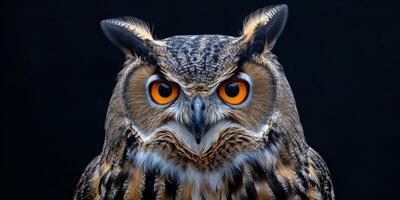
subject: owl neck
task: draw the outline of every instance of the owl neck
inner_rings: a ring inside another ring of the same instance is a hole
[[[178,163],[173,164],[169,163],[158,154],[150,151],[143,151],[143,143],[136,133],[130,129],[119,129],[126,135],[126,139],[114,144],[123,150],[114,151],[113,158],[119,158],[108,161],[104,155],[100,165],[100,180],[104,187],[100,187],[100,193],[106,193],[115,184],[106,184],[120,179],[125,183],[124,187],[116,188],[126,195],[133,195],[131,199],[151,199],[155,196],[173,196],[178,199],[218,199],[222,194],[231,197],[240,197],[244,196],[250,199],[263,196],[272,199],[286,199],[290,193],[299,193],[301,188],[310,183],[306,182],[308,166],[305,154],[299,152],[298,144],[284,137],[285,133],[279,133],[272,129],[262,142],[260,149],[239,154],[224,164],[211,170],[200,169],[195,166],[177,167]],[[136,187],[138,191],[134,194],[125,194]],[[211,165],[217,159],[209,160]]]

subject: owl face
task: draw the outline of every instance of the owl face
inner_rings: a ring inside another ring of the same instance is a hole
[[[272,95],[272,87],[271,76],[267,69],[251,62],[239,63],[241,55],[219,54],[233,42],[233,37],[210,35],[208,36],[179,36],[166,39],[165,42],[168,47],[165,56],[157,58],[160,65],[139,65],[130,76],[127,83],[126,100],[131,117],[144,132],[149,133],[166,124],[173,124],[179,126],[180,132],[191,132],[187,137],[193,137],[197,143],[201,143],[201,138],[207,134],[219,135],[207,132],[219,124],[237,124],[257,132],[264,123],[271,105]]]
[[[102,27],[109,39],[124,51],[127,57],[126,65],[120,75],[118,95],[122,116],[131,123],[143,143],[141,147],[144,152],[155,152],[164,159],[178,165],[194,165],[200,168],[210,168],[210,164],[198,163],[195,158],[201,159],[203,155],[223,155],[225,160],[220,163],[214,163],[215,167],[232,159],[240,152],[252,151],[262,146],[274,112],[276,97],[278,92],[276,79],[282,73],[272,55],[271,50],[283,28],[287,15],[287,6],[275,6],[258,11],[251,15],[245,23],[242,36],[237,37],[214,35],[175,36],[160,40],[154,39],[142,21],[132,18],[125,18],[106,20],[102,22]]]

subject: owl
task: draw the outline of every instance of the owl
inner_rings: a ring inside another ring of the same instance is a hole
[[[244,22],[242,33],[239,37],[220,35],[185,35],[169,37],[164,39],[155,39],[144,22],[131,17],[103,20],[101,26],[108,39],[125,53],[126,59],[110,101],[105,124],[105,140],[102,151],[87,167],[82,175],[75,192],[74,199],[121,199],[128,200],[207,199],[211,200],[250,199],[278,200],[289,199],[334,199],[333,186],[327,166],[318,153],[308,146],[305,140],[294,98],[283,70],[272,50],[286,22],[288,10],[287,5],[277,5],[264,8],[252,13]]]

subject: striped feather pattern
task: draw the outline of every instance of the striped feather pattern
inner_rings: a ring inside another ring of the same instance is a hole
[[[334,199],[333,191],[329,173],[318,155],[313,150],[309,149],[308,161],[304,165],[295,160],[295,155],[289,154],[288,141],[277,135],[281,135],[272,130],[258,141],[246,134],[235,129],[225,129],[219,138],[210,148],[200,155],[185,148],[172,132],[161,132],[150,142],[140,141],[139,137],[132,135],[137,141],[129,141],[130,145],[126,145],[126,149],[135,148],[136,150],[126,150],[119,163],[112,164],[108,167],[100,167],[100,163],[97,159],[88,167],[81,180],[86,180],[88,176],[92,180],[99,176],[99,181],[90,181],[76,190],[75,199],[158,199],[181,199],[185,200],[194,199],[312,199]],[[159,162],[154,158],[150,157],[146,159],[153,159],[152,164],[142,165],[146,162],[137,162],[139,153],[149,151],[165,160]],[[175,167],[165,167],[166,163]]]

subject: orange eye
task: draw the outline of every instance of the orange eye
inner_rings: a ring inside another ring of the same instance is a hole
[[[157,80],[150,84],[150,95],[153,101],[157,103],[158,104],[166,104],[170,103],[177,98],[179,94],[179,90],[175,83],[161,80]]]
[[[243,80],[232,80],[224,82],[219,86],[218,90],[218,94],[221,99],[225,102],[233,105],[237,105],[243,102],[246,98],[248,94],[248,83]]]

